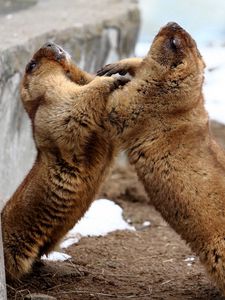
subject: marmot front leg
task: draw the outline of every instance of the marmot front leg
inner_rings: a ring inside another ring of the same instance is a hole
[[[102,75],[109,76],[110,76],[117,73],[121,75],[124,75],[128,73],[132,76],[134,76],[138,68],[140,67],[143,60],[142,58],[127,58],[129,59],[124,59],[115,63],[109,64],[105,66],[97,72],[98,77],[99,76],[104,76]]]
[[[105,111],[107,103],[109,96],[113,91],[127,83],[130,80],[126,78],[104,77],[95,77],[95,79],[88,84],[80,87],[77,90],[77,85],[74,89],[74,101],[70,103],[73,107],[72,112],[73,110],[73,115],[79,125],[76,129],[76,131],[83,130],[81,125],[85,123],[86,129],[93,127],[91,126],[96,126],[96,123],[101,123],[98,121],[103,119],[103,114]],[[77,99],[79,99],[79,105],[77,105]]]
[[[95,76],[84,71],[83,71],[78,67],[70,61],[68,62],[67,63],[67,67],[66,74],[69,79],[75,83],[81,85],[85,85],[91,82],[95,77]]]
[[[100,103],[99,102],[99,98],[105,98],[106,101],[108,98],[104,96],[107,96],[112,92],[118,88],[123,86],[130,81],[129,79],[122,77],[117,78],[115,77],[98,77],[98,76],[88,84],[83,87],[79,88],[81,93],[85,92],[85,94],[89,93],[89,95],[93,94],[93,97],[86,97],[86,101],[91,102],[90,104],[94,102]]]

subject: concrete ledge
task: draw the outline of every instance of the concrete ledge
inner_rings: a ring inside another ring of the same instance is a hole
[[[107,62],[130,56],[134,48],[139,28],[140,18],[136,0],[89,0],[88,5],[82,0],[69,0],[65,1],[55,0],[38,0],[36,5],[12,14],[0,15],[0,34],[1,38],[0,47],[0,137],[1,144],[0,151],[0,199],[7,199],[19,184],[33,163],[35,152],[29,122],[18,97],[18,86],[25,66],[35,50],[48,40],[54,41],[66,48],[80,67],[88,71],[93,72]]]

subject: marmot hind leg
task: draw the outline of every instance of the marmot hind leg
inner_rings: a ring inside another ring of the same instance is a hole
[[[225,239],[220,237],[216,237],[209,245],[203,248],[199,256],[200,260],[205,267],[210,277],[221,290],[225,296]]]
[[[36,259],[36,255],[30,255],[24,251],[17,249],[16,250],[5,247],[4,252],[5,267],[6,271],[6,275],[7,281],[19,280],[20,279],[26,274],[30,272],[34,263]]]

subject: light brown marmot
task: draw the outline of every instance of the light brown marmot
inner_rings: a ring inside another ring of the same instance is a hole
[[[4,208],[1,215],[2,223],[4,251],[7,279],[18,279],[30,271],[34,262],[44,254],[48,254],[83,215],[91,203],[112,162],[117,151],[115,142],[104,127],[103,120],[106,115],[106,104],[110,93],[123,83],[120,79],[105,77],[95,77],[82,71],[76,66],[71,64],[65,52],[58,46],[52,43],[48,43],[39,50],[28,64],[21,86],[21,96],[24,107],[32,121],[33,135],[38,152],[36,160],[31,170]],[[68,78],[73,77],[74,83]]]

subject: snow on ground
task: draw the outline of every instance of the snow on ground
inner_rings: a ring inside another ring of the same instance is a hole
[[[205,47],[200,50],[204,59],[206,63],[207,69],[206,67],[205,77],[204,92],[206,103],[206,108],[209,113],[210,118],[225,124],[225,47],[214,46],[216,47]]]
[[[103,236],[113,231],[118,230],[135,230],[135,228],[127,223],[123,218],[122,214],[123,212],[122,208],[110,200],[104,199],[100,199],[94,201],[82,219],[75,225],[73,229],[69,231],[60,246],[62,248],[66,248],[73,244],[78,242],[82,237],[89,236]],[[42,259],[55,260],[53,261],[62,260],[66,260],[70,258],[70,256],[64,253],[54,251],[47,257],[43,255]]]
[[[206,64],[205,78],[204,87],[204,92],[206,104],[206,108],[209,114],[210,118],[225,124],[225,47],[219,46],[207,46],[203,47],[198,47],[201,53]],[[138,43],[136,49],[136,56],[144,57],[147,53],[149,51],[150,43]]]
[[[51,252],[48,256],[44,255],[42,257],[43,260],[60,261],[69,260],[67,259],[71,258],[71,256],[66,254],[67,253],[57,252],[59,251],[55,251]]]
[[[142,225],[144,227],[149,227],[151,224],[151,222],[149,221],[144,221]]]
[[[123,218],[122,213],[123,211],[120,206],[119,206],[112,201],[105,199],[100,199],[93,202],[90,208],[78,224],[69,232],[64,241],[61,245],[62,248],[65,248],[76,242],[83,236],[103,236],[110,232],[117,230],[134,230],[134,228],[126,222]]]

